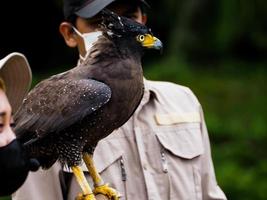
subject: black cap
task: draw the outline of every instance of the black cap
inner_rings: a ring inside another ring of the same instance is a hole
[[[64,0],[64,15],[66,19],[75,14],[76,15],[83,18],[89,18],[94,16],[95,15],[111,3],[115,1],[116,0]],[[146,6],[149,7],[148,3],[144,0],[136,0],[134,1],[138,1],[142,3]]]

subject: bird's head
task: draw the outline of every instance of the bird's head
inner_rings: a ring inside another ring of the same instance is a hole
[[[107,32],[109,36],[117,38],[122,38],[131,39],[133,38],[135,42],[144,48],[161,50],[163,46],[162,42],[152,34],[151,29],[150,29],[144,25],[125,17],[119,16],[115,13],[107,9],[103,9],[100,14],[103,18],[102,23],[101,25],[105,32]]]

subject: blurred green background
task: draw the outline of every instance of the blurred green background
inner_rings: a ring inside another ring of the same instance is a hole
[[[250,1],[246,0],[177,0],[155,1],[148,1],[152,7],[148,12],[148,24],[156,35],[164,42],[165,48],[162,55],[155,52],[148,52],[144,59],[144,71],[147,79],[170,81],[190,87],[197,96],[203,107],[211,142],[213,159],[218,183],[229,199],[240,200],[267,200],[267,86],[267,66],[267,1],[259,0]],[[34,76],[34,84],[45,77],[62,71],[74,66],[78,57],[77,52],[67,48],[58,32],[58,26],[62,18],[59,0],[43,2],[42,9],[29,9],[38,5],[32,1],[22,2],[17,0],[18,9],[13,12],[17,16],[16,20],[4,20],[1,16],[2,29],[6,28],[1,33],[1,57],[12,51],[20,51],[26,55],[32,67]],[[31,12],[30,18],[26,16],[25,12]]]

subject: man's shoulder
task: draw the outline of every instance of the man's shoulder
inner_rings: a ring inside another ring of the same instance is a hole
[[[174,99],[178,98],[182,99],[180,98],[186,99],[192,101],[197,104],[199,104],[197,97],[194,94],[190,88],[182,85],[177,84],[172,82],[162,81],[155,81],[147,80],[147,83],[150,89],[156,93],[157,95],[167,97],[174,98]]]
[[[157,81],[147,80],[148,85],[153,89],[157,89],[161,91],[162,89],[165,92],[179,92],[192,95],[193,93],[190,88],[182,85],[177,84],[172,82],[164,81]]]

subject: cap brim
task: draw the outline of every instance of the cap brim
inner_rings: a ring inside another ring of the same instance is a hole
[[[94,16],[107,6],[116,0],[103,0],[99,1],[95,0],[96,1],[88,1],[91,3],[89,3],[79,10],[75,12],[76,15],[82,18],[86,18],[84,19],[90,18]],[[138,0],[142,3],[148,8],[150,8],[150,5],[144,0]]]
[[[13,113],[15,113],[21,104],[30,87],[32,78],[32,73],[28,62],[26,58],[23,54],[19,53],[11,53],[1,60],[0,61],[0,77],[4,80],[6,88],[6,93],[9,101],[12,107]]]
[[[108,5],[114,1],[115,0],[103,0],[99,1],[88,1],[91,3],[89,3],[85,6],[76,12],[74,13],[78,16],[84,18],[90,18],[94,16]]]

